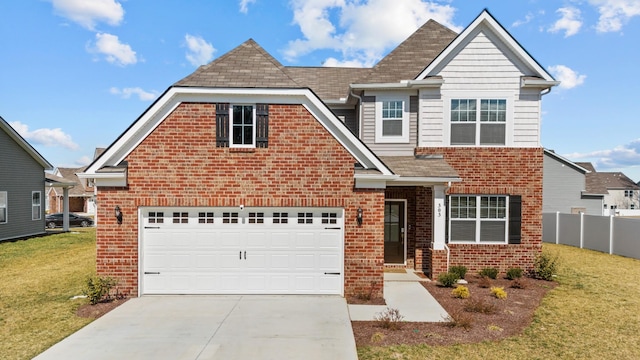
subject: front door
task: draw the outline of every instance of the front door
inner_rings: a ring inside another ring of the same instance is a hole
[[[387,264],[405,264],[405,201],[385,201],[384,224],[384,262]]]

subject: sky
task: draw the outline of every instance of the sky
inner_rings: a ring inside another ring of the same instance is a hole
[[[545,69],[563,83],[543,97],[541,144],[572,161],[591,161],[598,171],[622,171],[636,182],[640,180],[640,118],[635,108],[640,102],[640,0],[444,0],[440,1],[406,0],[100,0],[17,0],[0,2],[0,107],[0,115],[55,167],[80,167],[91,163],[95,147],[107,147],[119,136],[171,85],[207,63],[252,38],[284,65],[299,66],[372,66],[430,18],[460,33],[486,8]]]

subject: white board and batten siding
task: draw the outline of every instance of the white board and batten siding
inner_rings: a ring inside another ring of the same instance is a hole
[[[140,291],[141,295],[158,294],[330,294],[343,295],[343,285],[344,211],[338,208],[220,208],[143,208],[139,209],[140,225]]]
[[[507,106],[511,114],[508,118],[506,146],[513,147],[540,147],[540,92],[536,89],[521,89],[521,77],[533,73],[524,63],[515,57],[511,51],[488,30],[484,26],[480,26],[468,42],[460,44],[460,50],[452,52],[451,56],[443,61],[441,67],[436,67],[431,75],[441,75],[445,81],[440,89],[422,89],[419,94],[420,108],[419,112],[421,133],[419,139],[419,146],[424,147],[449,146],[449,124],[447,114],[451,99],[473,96],[476,98],[498,96],[507,99]]]

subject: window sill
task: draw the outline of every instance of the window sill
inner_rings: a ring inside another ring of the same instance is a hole
[[[257,148],[246,148],[230,147],[229,150],[230,153],[255,153],[256,149]]]

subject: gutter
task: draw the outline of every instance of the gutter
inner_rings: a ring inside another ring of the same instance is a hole
[[[352,84],[350,85],[350,89],[355,90],[392,89],[401,89],[434,88],[440,87],[445,81],[441,78],[431,78],[433,79],[417,80],[403,80],[399,82],[391,83],[374,83]]]

